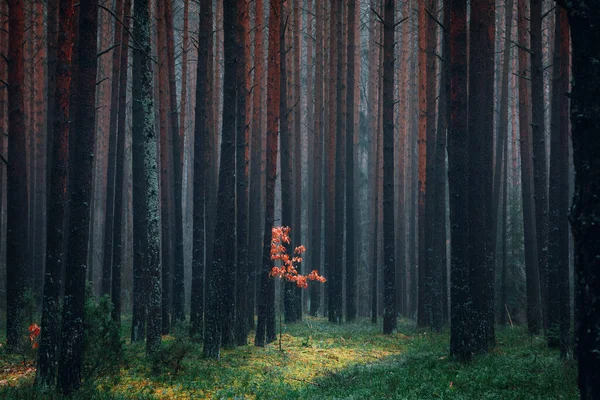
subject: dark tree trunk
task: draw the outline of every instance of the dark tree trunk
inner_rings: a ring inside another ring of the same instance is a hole
[[[25,331],[24,298],[26,283],[28,256],[28,228],[26,223],[29,219],[27,184],[27,158],[24,107],[24,57],[23,48],[25,19],[23,0],[10,0],[8,4],[9,8],[9,39],[7,76],[8,80],[8,132],[12,132],[8,137],[7,198],[6,281],[11,283],[7,287],[7,308],[6,313],[7,347],[11,350],[20,350],[22,335]]]
[[[556,6],[555,37],[553,64],[551,131],[549,199],[549,233],[548,270],[549,284],[548,293],[554,294],[548,298],[548,343],[552,346],[560,346],[561,356],[565,359],[570,346],[570,325],[571,321],[570,304],[569,245],[568,209],[569,205],[569,100],[568,96],[570,76],[569,54],[570,50],[569,31],[567,12],[562,6]]]
[[[438,305],[437,312],[434,316],[434,320],[437,330],[448,322],[448,290],[447,245],[447,226],[446,221],[447,217],[446,204],[446,182],[447,176],[446,159],[447,132],[450,116],[450,70],[449,59],[450,55],[449,42],[449,30],[445,29],[442,33],[442,61],[440,77],[440,86],[438,110],[437,132],[435,154],[435,193],[434,218],[435,222],[433,243],[434,253],[434,262],[437,267],[438,279],[437,295]],[[443,25],[450,27],[450,0],[443,0]]]
[[[166,335],[170,330],[172,315],[172,301],[173,250],[174,220],[173,213],[174,201],[172,152],[173,148],[169,139],[169,108],[170,100],[168,78],[168,53],[166,37],[165,4],[164,0],[155,0],[157,18],[156,25],[156,43],[158,55],[158,81],[154,90],[155,94],[154,100],[158,103],[158,109],[160,173],[161,234],[161,264],[163,285],[162,290],[162,330]],[[155,96],[158,91],[158,97]]]
[[[123,203],[125,176],[126,113],[127,113],[127,92],[129,53],[129,34],[123,32],[121,40],[121,49],[119,73],[119,107],[117,127],[117,152],[116,159],[114,225],[113,259],[112,266],[111,295],[113,305],[112,318],[120,327],[121,319],[121,292],[122,268],[124,249],[122,234],[123,224]],[[131,10],[132,4],[131,0],[125,0],[124,10],[123,15],[131,16]],[[128,31],[131,24],[131,18],[127,17],[123,22]]]
[[[261,347],[275,339],[275,330],[274,281],[269,276],[272,267],[271,250],[272,231],[274,220],[275,184],[277,173],[277,161],[279,113],[280,79],[280,44],[283,39],[283,33],[280,26],[280,21],[282,9],[281,0],[270,0],[270,5],[268,54],[267,97],[267,143],[266,166],[265,219],[262,259],[262,269],[260,275],[260,291],[258,309],[258,320],[256,330],[255,345]]]
[[[112,50],[112,68],[109,135],[108,162],[107,171],[105,221],[104,240],[104,250],[101,291],[102,295],[110,295],[111,289],[111,281],[114,243],[115,187],[116,183],[115,179],[116,171],[116,150],[118,138],[117,126],[119,109],[118,105],[119,97],[119,69],[122,49],[121,45],[122,37],[122,27],[120,23],[115,22],[113,45],[119,44],[120,45]],[[116,0],[115,5],[116,13],[116,17],[119,21],[123,21],[123,0]]]
[[[143,281],[147,287],[143,302],[147,314],[146,351],[148,355],[154,354],[159,350],[162,329],[161,298],[160,234],[158,168],[157,140],[154,123],[153,76],[151,60],[147,55],[151,52],[150,31],[150,12],[148,2],[134,2],[133,13],[133,34],[138,43],[133,53],[132,86],[133,84],[132,99],[133,165],[143,182],[140,190],[134,193],[134,244],[138,244],[137,251],[141,252]]]
[[[59,30],[59,0],[48,0],[46,12],[46,34],[47,74],[47,110],[55,110],[54,100],[55,101],[54,95],[56,90],[56,82],[55,78],[56,72],[58,38]],[[46,181],[48,192],[50,189],[50,182],[52,170],[52,160],[53,146],[52,142],[53,136],[53,130],[55,114],[52,112],[46,112],[46,127],[47,131],[46,144],[46,167],[47,181]]]
[[[328,316],[331,323],[342,323],[343,257],[344,235],[344,205],[345,165],[344,161],[345,143],[345,137],[343,132],[344,100],[343,92],[345,91],[343,69],[343,25],[344,5],[342,1],[335,1],[336,10],[335,17],[335,35],[332,35],[332,41],[335,40],[335,46],[331,48],[336,54],[336,61],[335,66],[336,70],[335,91],[336,113],[329,116],[335,119],[335,150],[334,217],[334,260],[329,270],[329,309]]]
[[[519,49],[518,71],[519,91],[519,118],[522,192],[526,280],[527,302],[527,317],[528,329],[531,334],[538,334],[541,328],[540,291],[540,282],[539,278],[535,212],[533,181],[532,142],[529,112],[530,112],[529,102],[530,96],[527,79],[527,54],[525,50]],[[518,41],[522,46],[527,47],[527,0],[518,0]]]
[[[50,78],[54,83],[54,92],[48,95],[53,98],[53,126],[49,127],[52,145],[50,182],[48,189],[48,207],[46,263],[42,312],[41,336],[36,375],[36,384],[43,388],[53,388],[55,383],[59,340],[60,309],[59,304],[60,274],[63,262],[65,205],[68,201],[67,188],[69,147],[69,103],[71,95],[71,68],[73,33],[73,13],[74,5],[72,1],[60,1],[59,13],[60,27],[58,32],[56,52],[55,76]]]
[[[206,218],[207,195],[206,184],[208,180],[207,171],[210,171],[209,158],[210,151],[209,142],[211,133],[210,116],[211,111],[206,102],[201,99],[212,98],[212,90],[209,57],[210,49],[213,45],[213,25],[212,0],[204,0],[200,3],[198,50],[199,55],[197,69],[194,154],[193,211],[193,242],[192,277],[190,314],[191,336],[202,336],[203,332],[204,297],[204,286]]]
[[[547,329],[548,275],[548,192],[548,181],[546,146],[546,139],[544,109],[544,75],[542,45],[542,0],[531,0],[530,23],[529,31],[531,36],[530,48],[531,82],[531,103],[532,117],[531,121],[532,137],[535,216],[536,221],[537,253],[540,283],[541,304],[543,327]]]
[[[248,320],[247,316],[248,288],[248,277],[251,272],[248,261],[248,184],[250,112],[250,103],[248,94],[250,87],[250,67],[249,18],[248,5],[247,0],[237,0],[237,22],[236,27],[237,55],[237,112],[236,119],[237,123],[236,130],[236,187],[237,192],[236,199],[236,236],[237,244],[236,248],[237,254],[235,332],[237,345],[246,345],[248,338]]]
[[[505,158],[504,150],[507,139],[508,131],[508,107],[509,97],[508,88],[509,70],[513,13],[513,0],[508,0],[506,6],[505,17],[506,21],[505,26],[505,33],[506,37],[504,41],[503,56],[501,75],[500,100],[499,115],[497,118],[497,135],[494,167],[492,225],[492,244],[495,256],[498,242],[497,233],[500,211],[501,183],[503,159]]]
[[[448,178],[450,197],[451,269],[451,322],[450,355],[463,361],[471,359],[473,350],[472,328],[473,320],[471,286],[471,276],[468,264],[468,181],[468,162],[469,158],[468,145],[467,80],[467,0],[452,0],[450,5],[451,19],[449,38],[450,54],[450,117],[448,141]]]
[[[184,264],[183,255],[183,234],[182,169],[183,139],[180,135],[177,101],[175,58],[172,0],[163,0],[164,4],[168,76],[168,86],[170,113],[169,119],[172,144],[172,156],[173,184],[174,195],[172,198],[174,202],[172,208],[174,221],[172,237],[173,243],[173,256],[172,315],[173,321],[185,321],[185,313]]]
[[[253,329],[255,325],[255,315],[257,291],[259,281],[256,277],[260,272],[261,258],[261,236],[262,182],[261,162],[263,142],[263,97],[264,69],[264,5],[263,0],[255,0],[254,30],[254,62],[252,99],[253,105],[252,126],[250,180],[249,185],[249,212],[248,216],[249,228],[248,258],[249,280],[248,315],[249,328]]]
[[[349,0],[348,5],[347,73],[347,97],[346,104],[347,108],[346,119],[346,172],[347,176],[346,189],[346,222],[347,226],[346,233],[346,320],[350,322],[356,320],[357,308],[357,298],[356,294],[357,284],[357,272],[356,259],[357,248],[355,240],[355,209],[354,202],[356,194],[355,191],[354,174],[355,170],[354,162],[355,154],[354,143],[355,127],[356,123],[355,118],[354,105],[355,95],[355,64],[356,46],[355,42],[356,32],[356,0]]]
[[[290,119],[291,113],[289,109],[288,98],[288,74],[287,57],[286,34],[289,16],[284,8],[280,26],[282,37],[280,44],[280,89],[281,93],[279,99],[280,143],[281,157],[280,155],[281,175],[281,225],[287,227],[293,227],[293,202],[292,183],[293,165],[292,158],[293,154],[292,149],[293,144],[290,129]],[[282,281],[283,290],[283,307],[285,324],[295,322],[296,316],[295,303],[293,297],[295,285],[292,282]],[[291,254],[292,245],[288,243],[287,248],[288,254]]]
[[[395,21],[395,0],[385,0],[383,55],[384,59],[383,80],[383,153],[384,160],[383,177],[383,218],[384,268],[383,272],[384,286],[383,334],[391,334],[396,328],[396,300],[395,257],[394,214],[394,43]]]
[[[491,233],[492,181],[493,128],[494,82],[495,4],[493,0],[478,0],[471,3],[469,74],[469,112],[468,127],[469,131],[478,133],[469,135],[468,150],[469,154],[468,167],[468,204],[470,204],[468,219],[469,226],[468,237],[468,259],[471,276],[474,311],[474,321],[473,328],[475,352],[484,352],[495,342],[494,331],[494,273],[491,243],[492,239]]]
[[[312,265],[316,268],[321,268],[323,258],[322,249],[323,184],[323,157],[324,113],[324,78],[323,74],[324,60],[324,37],[323,33],[324,29],[324,9],[322,0],[315,0],[315,35],[316,39],[315,48],[315,62],[314,69],[315,73],[314,102],[314,117],[313,179],[312,183],[313,187],[313,197],[312,206],[313,213],[311,217],[312,225],[311,259]],[[321,298],[321,287],[318,285],[310,285],[310,314],[316,317],[320,308]]]
[[[294,153],[293,158],[294,162],[293,181],[294,196],[293,215],[293,228],[294,232],[293,239],[293,248],[302,245],[302,168],[303,164],[302,159],[302,134],[301,130],[302,114],[304,110],[302,106],[300,77],[301,73],[301,27],[300,4],[303,0],[294,0],[293,5],[293,18],[294,56],[293,60],[294,68],[293,80],[294,82],[293,97],[294,101],[291,105],[294,109],[294,122],[293,126],[294,132]],[[302,289],[296,285],[293,290],[293,297],[295,314],[294,319],[297,321],[302,319]],[[302,273],[303,264],[300,264],[298,272]]]
[[[600,277],[600,249],[598,245],[600,234],[600,225],[596,222],[600,212],[598,199],[600,195],[600,141],[598,135],[600,128],[600,120],[598,112],[600,105],[600,83],[597,78],[600,74],[600,66],[596,60],[600,59],[600,32],[597,28],[600,24],[600,5],[598,1],[584,2],[579,0],[570,3],[569,16],[571,30],[573,78],[571,97],[571,113],[573,152],[575,171],[575,192],[571,209],[571,222],[575,244],[575,293],[576,315],[576,355],[579,367],[579,384],[581,399],[588,400],[600,398],[600,295],[598,281]]]
[[[78,66],[75,77],[75,95],[72,124],[74,131],[69,147],[75,151],[69,151],[69,169],[78,173],[70,173],[68,180],[69,202],[69,213],[68,250],[66,256],[65,292],[63,300],[63,308],[61,348],[58,367],[58,386],[63,393],[68,395],[77,390],[81,384],[83,361],[83,331],[86,276],[86,267],[88,256],[88,243],[90,231],[90,207],[92,192],[93,159],[95,132],[95,111],[97,56],[98,0],[91,0],[80,4],[79,11],[79,37],[77,51]]]
[[[236,90],[237,56],[238,46],[235,34],[238,6],[236,0],[224,0],[224,88],[223,92],[224,104],[229,105],[223,108],[223,124],[219,172],[219,183],[212,263],[207,274],[207,307],[205,317],[205,327],[204,352],[205,356],[219,359],[221,344],[225,347],[231,347],[235,345],[234,335],[235,299],[235,280],[230,274],[229,269],[235,267],[235,253],[229,249],[235,244],[235,230],[230,228],[230,222],[235,220],[235,136],[236,132],[235,119]]]

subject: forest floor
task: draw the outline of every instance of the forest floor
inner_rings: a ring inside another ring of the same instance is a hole
[[[251,345],[253,337],[249,337],[249,345],[223,351],[220,362],[202,358],[202,346],[190,343],[172,346],[171,350],[185,355],[177,365],[177,357],[164,364],[159,373],[153,372],[145,357],[143,345],[126,344],[123,364],[116,375],[103,377],[87,383],[76,398],[87,399],[197,399],[210,398],[309,399],[577,399],[576,367],[573,361],[562,362],[557,351],[547,349],[542,337],[531,337],[522,328],[502,328],[497,333],[498,345],[488,354],[476,357],[472,363],[463,364],[449,360],[449,332],[433,335],[428,332],[417,331],[412,323],[403,320],[399,322],[398,333],[382,336],[381,328],[366,321],[335,326],[322,319],[305,318],[301,323],[283,327],[282,352],[277,341],[262,349]],[[57,399],[55,395],[39,393],[32,387],[34,368],[30,362],[23,362],[23,358],[8,356],[0,352],[0,399]],[[168,336],[163,339],[176,343],[178,339]]]

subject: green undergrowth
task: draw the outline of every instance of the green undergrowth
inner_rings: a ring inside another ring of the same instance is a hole
[[[277,341],[264,348],[253,347],[251,334],[247,346],[222,351],[221,361],[207,360],[202,357],[202,346],[188,341],[177,335],[164,337],[163,356],[149,363],[142,344],[125,344],[122,368],[118,373],[87,382],[76,398],[85,399],[199,399],[206,398],[315,399],[577,399],[575,363],[561,361],[557,351],[547,349],[542,338],[528,336],[525,330],[507,328],[497,331],[498,345],[489,354],[478,356],[468,365],[448,359],[448,333],[432,335],[428,332],[417,332],[409,321],[400,321],[397,333],[386,336],[381,334],[381,328],[365,321],[337,326],[329,324],[325,319],[305,318],[302,322],[284,327],[281,352]],[[31,386],[34,373],[30,372],[18,379],[8,382],[2,371],[15,360],[0,353],[0,398],[17,399],[59,399],[56,395],[39,393]]]

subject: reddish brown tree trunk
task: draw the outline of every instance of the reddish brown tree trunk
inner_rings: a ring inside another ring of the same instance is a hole
[[[8,136],[7,199],[6,280],[11,283],[7,288],[7,309],[6,313],[7,347],[13,350],[19,350],[21,345],[21,338],[25,321],[23,296],[26,284],[28,252],[28,228],[26,223],[29,219],[29,213],[27,187],[28,178],[27,171],[27,150],[24,113],[24,54],[23,49],[25,21],[23,0],[10,0],[8,4],[10,10],[8,23],[9,31],[7,79],[8,83],[8,132],[12,133]]]
[[[59,301],[60,275],[62,267],[65,236],[63,227],[67,201],[67,180],[69,144],[69,120],[70,112],[69,105],[71,94],[71,68],[73,33],[73,13],[74,5],[72,1],[60,1],[59,13],[60,27],[57,37],[56,58],[54,82],[54,92],[48,97],[53,97],[53,126],[48,128],[51,133],[53,147],[51,157],[52,162],[48,190],[48,208],[46,262],[42,311],[42,322],[41,327],[43,331],[40,342],[38,361],[36,375],[36,385],[45,388],[50,388],[54,386],[56,378],[57,352],[59,341]]]

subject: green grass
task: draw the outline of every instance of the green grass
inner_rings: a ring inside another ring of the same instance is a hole
[[[433,335],[416,331],[411,322],[401,321],[397,334],[386,336],[381,334],[381,328],[364,321],[335,327],[322,319],[305,319],[304,322],[284,328],[282,353],[277,342],[261,349],[250,345],[223,351],[220,362],[202,359],[202,345],[192,345],[190,354],[184,359],[181,370],[175,375],[169,367],[154,375],[144,355],[144,345],[126,345],[125,362],[118,376],[107,377],[88,383],[77,397],[84,399],[187,399],[210,398],[308,399],[577,399],[575,363],[561,361],[557,351],[547,349],[542,338],[528,336],[524,330],[507,328],[497,331],[498,346],[488,354],[476,357],[471,364],[462,364],[448,359],[448,333]],[[0,387],[0,398],[44,399],[57,398],[49,394],[37,393],[31,386],[33,374],[29,373]],[[0,362],[0,381],[5,379],[2,374],[6,366],[19,360],[3,356]]]

